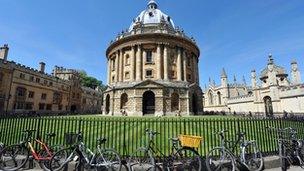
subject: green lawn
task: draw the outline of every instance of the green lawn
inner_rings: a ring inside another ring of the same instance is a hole
[[[42,136],[48,132],[55,132],[58,136],[49,143],[55,144],[65,144],[64,135],[67,132],[83,132],[85,141],[88,146],[93,149],[96,147],[96,139],[100,137],[106,137],[108,140],[105,146],[113,148],[125,155],[132,153],[136,149],[144,145],[147,141],[147,137],[144,129],[149,128],[154,130],[160,132],[155,141],[159,149],[168,155],[171,146],[168,138],[175,137],[181,134],[194,135],[202,136],[203,138],[199,152],[204,156],[211,148],[219,145],[219,138],[214,133],[223,129],[228,129],[227,138],[232,140],[236,138],[236,133],[242,131],[247,132],[246,139],[254,139],[258,142],[260,149],[264,152],[271,152],[276,150],[276,135],[266,130],[265,126],[283,127],[292,126],[297,128],[301,134],[299,136],[303,138],[304,127],[304,123],[287,121],[266,119],[262,120],[256,119],[249,119],[227,116],[211,116],[189,117],[163,117],[159,118],[151,117],[107,117],[92,115],[86,115],[84,116],[47,117],[41,119],[37,118],[26,118],[4,119],[0,119],[0,127],[3,134],[0,138],[1,141],[7,144],[17,143],[22,139],[21,135],[21,131],[27,129],[37,129]]]

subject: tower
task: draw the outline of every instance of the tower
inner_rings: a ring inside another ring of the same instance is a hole
[[[224,87],[228,87],[228,83],[227,76],[225,69],[223,67],[221,75],[221,86]]]
[[[7,44],[4,44],[3,47],[0,47],[0,59],[4,60],[5,62],[7,59],[9,48]]]
[[[257,71],[253,70],[251,72],[251,85],[254,90],[257,86],[256,72]]]
[[[291,64],[291,83],[294,85],[301,84],[301,78],[300,71],[298,69],[298,65],[296,61],[292,61]]]

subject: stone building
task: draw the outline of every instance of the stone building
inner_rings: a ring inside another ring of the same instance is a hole
[[[171,115],[195,115],[202,112],[202,92],[199,86],[199,74],[198,66],[200,51],[193,38],[189,38],[182,30],[175,26],[172,18],[158,9],[158,5],[154,0],[150,0],[145,10],[140,13],[140,15],[133,20],[129,29],[118,35],[115,40],[111,42],[106,52],[108,63],[107,69],[108,71],[108,87],[104,94],[104,111],[105,115],[121,115],[125,113],[130,116],[137,116],[152,115],[156,116]]]
[[[255,70],[251,71],[251,86],[247,86],[245,81],[241,84],[236,83],[236,79],[232,84],[228,84],[228,77],[224,69],[221,75],[221,85],[216,85],[209,80],[209,87],[204,90],[204,111],[223,111],[231,113],[237,112],[238,113],[263,113],[269,116],[276,114],[291,113],[304,113],[304,85],[301,81],[301,77],[297,62],[293,61],[291,64],[291,73],[290,71],[291,78],[289,78],[287,73],[284,68],[275,64],[273,57],[269,55],[268,63],[258,76]],[[260,85],[258,80],[258,79],[260,80]]]
[[[74,70],[67,69],[60,67],[55,67],[52,74],[47,74],[45,71],[45,63],[41,62],[38,70],[7,60],[9,50],[9,46],[5,45],[0,48],[0,114],[8,114],[12,113],[19,114],[42,113],[52,114],[77,112],[82,113],[94,111],[95,112],[101,112],[102,92],[91,89],[86,87],[82,87],[80,84],[79,74]],[[91,103],[82,103],[87,101]]]

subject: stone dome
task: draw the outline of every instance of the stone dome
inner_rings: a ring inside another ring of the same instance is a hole
[[[157,3],[154,0],[150,0],[147,6],[147,9],[146,9],[140,13],[140,15],[134,19],[130,26],[129,31],[132,31],[136,26],[141,24],[142,25],[145,27],[146,26],[158,26],[156,25],[162,24],[167,25],[170,29],[174,30],[175,28],[174,23],[170,16],[167,15],[160,10],[159,11]]]
[[[275,72],[277,77],[287,77],[287,76],[286,72],[284,68],[275,64],[271,54],[269,56],[268,63],[267,67],[262,70],[260,76],[261,79],[265,79],[268,78],[268,73],[271,72]]]

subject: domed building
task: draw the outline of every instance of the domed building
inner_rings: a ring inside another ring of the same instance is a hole
[[[108,87],[104,94],[104,114],[117,116],[121,115],[136,116],[152,115],[157,116],[179,115],[186,116],[199,114],[202,110],[202,91],[199,85],[199,74],[198,64],[200,51],[194,39],[187,36],[182,30],[175,26],[171,17],[159,10],[158,5],[154,0],[150,0],[146,9],[139,14],[132,22],[128,30],[124,31],[116,37],[115,41],[112,41],[106,51],[108,63],[107,67],[108,75]]]

